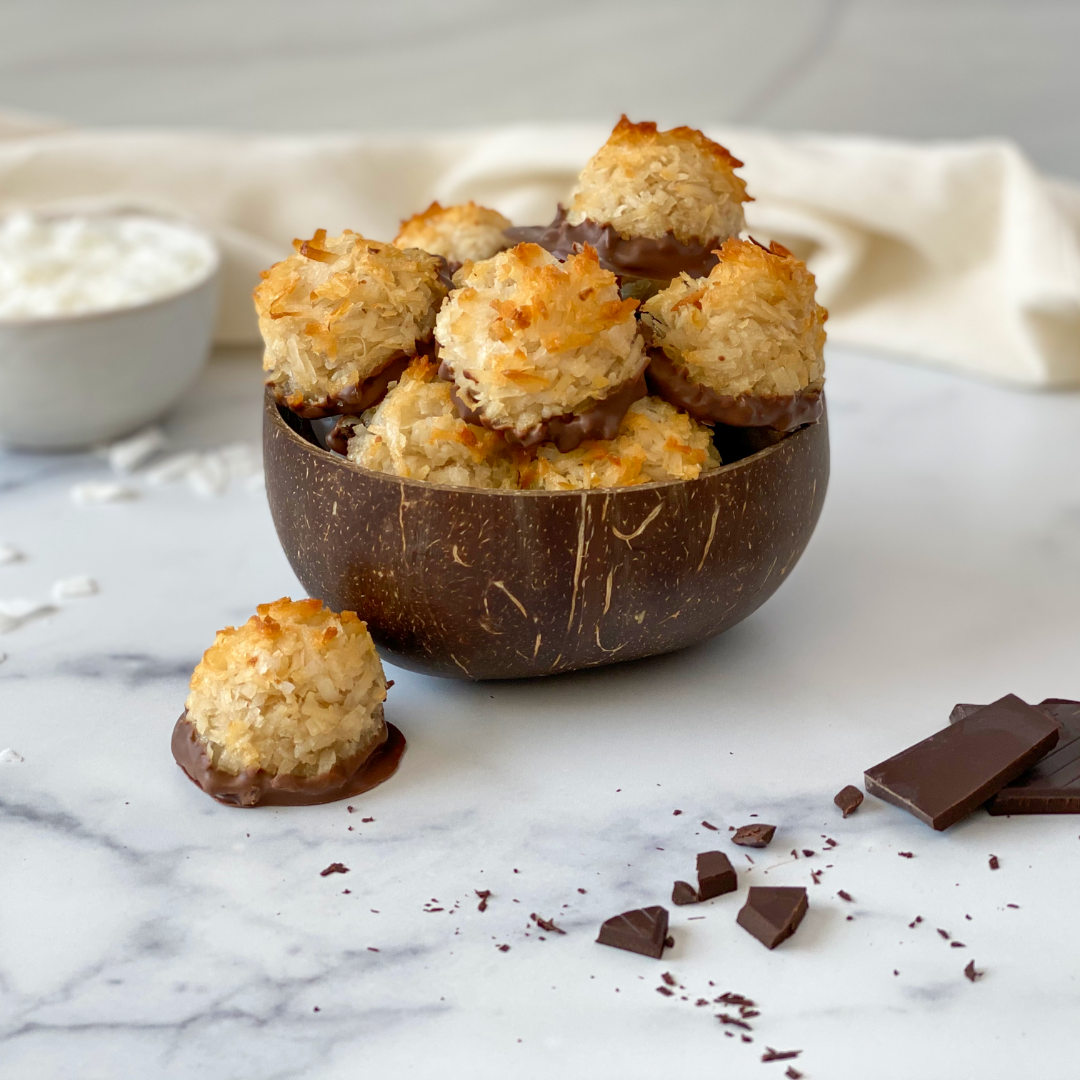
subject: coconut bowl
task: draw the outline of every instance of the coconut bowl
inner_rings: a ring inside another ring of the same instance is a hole
[[[264,458],[268,498],[276,530],[290,563],[308,593],[337,610],[352,610],[365,620],[384,659],[398,666],[431,675],[477,680],[534,677],[631,660],[681,649],[727,630],[757,610],[787,578],[805,548],[821,513],[829,474],[827,417],[790,433],[754,453],[743,443],[744,456],[694,481],[651,483],[629,488],[563,492],[476,490],[424,483],[370,471],[318,446],[308,423],[279,408],[268,391],[264,401]],[[734,453],[721,446],[725,462]]]

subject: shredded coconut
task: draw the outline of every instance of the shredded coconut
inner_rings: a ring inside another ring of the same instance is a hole
[[[26,759],[12,748],[5,748],[0,753],[0,764],[14,764],[23,763]]]
[[[117,473],[128,474],[137,470],[166,446],[167,440],[162,430],[155,426],[146,429],[134,435],[111,444],[107,450],[107,457],[111,468]]]
[[[25,623],[37,617],[52,613],[56,610],[54,606],[48,602],[27,600],[22,598],[17,598],[12,600],[0,601],[0,633],[5,633],[17,629]]]
[[[79,505],[88,505],[131,500],[139,497],[139,491],[130,485],[112,481],[89,481],[72,486],[71,495],[74,502]]]
[[[22,561],[25,557],[24,553],[18,548],[13,545],[7,544],[0,544],[0,566]]]
[[[56,602],[61,602],[68,599],[85,598],[94,595],[99,591],[96,581],[87,575],[77,575],[71,577],[60,579],[53,583],[51,591],[52,599]]]
[[[0,321],[83,314],[132,307],[179,293],[209,275],[217,256],[210,241],[186,226],[146,216],[111,214],[48,217],[21,212],[0,219]]]

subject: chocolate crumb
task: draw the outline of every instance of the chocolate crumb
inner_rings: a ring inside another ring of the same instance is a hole
[[[577,890],[579,894],[585,894],[586,892],[587,891],[583,888],[578,888]]]
[[[490,890],[473,890],[480,899],[480,902],[477,910],[481,912],[486,911],[488,904],[488,900],[492,894]]]
[[[991,855],[989,858],[989,867],[991,870],[995,870],[999,869],[1000,865],[997,855]]]
[[[809,849],[802,849],[802,855],[807,858],[815,856],[815,851]]]
[[[893,971],[894,976],[898,976],[899,975],[899,971],[895,969]]]
[[[952,948],[961,948],[966,947],[962,942],[954,940],[950,944]]]
[[[838,846],[838,842],[831,838],[825,837],[825,846],[830,850]]]
[[[948,940],[950,939],[950,935],[945,929],[938,928],[937,932],[943,939]]]
[[[1019,909],[1019,905],[1012,903],[1007,903],[1006,907],[1014,909]]]
[[[863,793],[857,788],[852,785],[848,785],[835,795],[833,800],[835,805],[840,809],[845,819],[858,809],[864,801]]]
[[[510,944],[498,944],[496,946],[497,950],[505,953],[510,950]]]
[[[712,831],[719,831],[717,826],[714,825],[705,820],[704,819],[701,823],[702,826]]]
[[[665,996],[673,996],[673,991],[666,986],[659,986],[655,988],[657,992]]]
[[[744,1019],[751,1019],[760,1015],[760,1011],[742,1006],[740,1009],[740,1016]]]
[[[320,876],[325,877],[337,873],[343,874],[349,872],[349,868],[340,862],[332,863],[320,872]]]
[[[784,1051],[779,1051],[767,1046],[766,1052],[762,1057],[762,1062],[767,1062],[792,1059],[801,1054],[802,1050]]]
[[[682,815],[683,811],[679,809],[677,809],[673,811],[673,816],[677,816]]]
[[[381,950],[375,947],[367,947],[367,951],[371,951],[377,953]]]
[[[839,898],[847,902],[853,902],[854,898],[848,893],[844,890],[839,890],[837,894]]]
[[[797,849],[792,849],[790,853],[795,859],[798,859],[798,853]]]
[[[973,983],[985,973],[981,971],[977,971],[974,964],[974,959],[968,963],[964,969],[964,975]]]
[[[901,857],[910,859],[914,857],[914,853],[909,851],[901,851],[897,853]]]
[[[846,921],[853,921],[853,916],[850,915],[846,917]]]
[[[530,918],[542,929],[548,932],[565,935],[565,931],[557,927],[552,920],[542,918],[535,913],[531,913]]]
[[[366,817],[361,819],[363,823],[371,823],[375,821],[374,817]]]
[[[800,1080],[804,1075],[792,1066],[789,1066],[786,1070],[784,1075],[790,1080]]]
[[[677,980],[672,976],[670,972],[666,972],[661,974],[661,977],[664,983],[669,986],[677,986]]]
[[[313,1008],[313,1012],[321,1012],[320,1007],[316,1006],[314,1007]]]
[[[741,1034],[741,1039],[743,1043],[752,1043],[754,1039],[750,1036],[745,1034]]]
[[[740,994],[731,992],[725,992],[714,1000],[718,1003],[746,1007],[754,1007],[756,1002]]]
[[[343,895],[349,895],[351,894],[351,890],[349,889],[345,889],[341,891]]]
[[[811,873],[812,879],[814,884],[820,884],[820,879],[823,872],[820,870],[812,870]]]
[[[673,936],[669,935],[664,938],[664,946],[668,948],[674,947],[675,943]]]
[[[350,805],[346,807],[348,813],[354,813],[356,808]]]
[[[748,1031],[753,1030],[751,1025],[740,1019],[732,1016],[726,1013],[719,1013],[716,1017],[722,1025],[727,1025],[741,1028]]]
[[[709,1004],[708,999],[700,998],[695,1001],[695,1006],[706,1006]]]
[[[724,1030],[724,1035],[727,1037],[734,1037],[734,1032]]]

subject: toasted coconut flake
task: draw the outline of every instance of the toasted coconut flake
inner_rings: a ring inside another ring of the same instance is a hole
[[[372,241],[348,230],[329,240],[322,228],[309,240],[295,240],[296,253],[264,272],[254,297],[265,345],[264,367],[280,399],[297,409],[336,397],[376,374],[396,357],[415,355],[419,344],[430,339],[437,309],[447,291],[440,279],[441,260],[425,252]]]
[[[185,708],[207,750],[214,768],[235,775],[247,769],[261,769],[273,775],[319,776],[327,772],[340,760],[349,760],[378,745],[386,736],[381,706],[386,696],[386,680],[366,624],[352,612],[333,613],[316,599],[296,601],[286,598],[257,607],[257,614],[241,627],[222,629],[195,669]]]
[[[706,279],[694,279],[684,274],[644,304],[642,326],[651,343],[661,348],[668,357],[685,368],[690,378],[724,395],[786,396],[823,387],[826,310],[815,302],[815,279],[800,260],[774,241],[768,249],[754,241],[727,240],[720,249],[720,261]]]
[[[645,237],[659,240],[669,231],[682,243],[720,241],[739,234],[744,227],[742,204],[748,200],[745,182],[733,171],[743,164],[724,148],[693,128],[681,127],[661,132],[654,123],[633,124],[623,115],[608,140],[581,171],[566,220],[576,226],[586,219],[613,226],[624,238]]]

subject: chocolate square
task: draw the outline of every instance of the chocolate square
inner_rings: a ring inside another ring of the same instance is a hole
[[[596,942],[659,959],[665,946],[668,928],[668,911],[661,906],[652,906],[647,908],[631,910],[609,919],[602,924]]]
[[[748,891],[747,900],[737,917],[737,923],[771,949],[793,935],[808,910],[807,893],[805,887],[751,887]]]
[[[698,883],[698,892],[701,900],[705,900],[737,890],[737,880],[736,873],[727,855],[717,850],[698,854],[696,864]]]
[[[1046,714],[1026,704],[1014,695],[1008,695],[869,769],[865,774],[866,791],[906,810],[939,832],[960,820],[1017,777],[1053,748],[1059,737],[1058,724]]]

